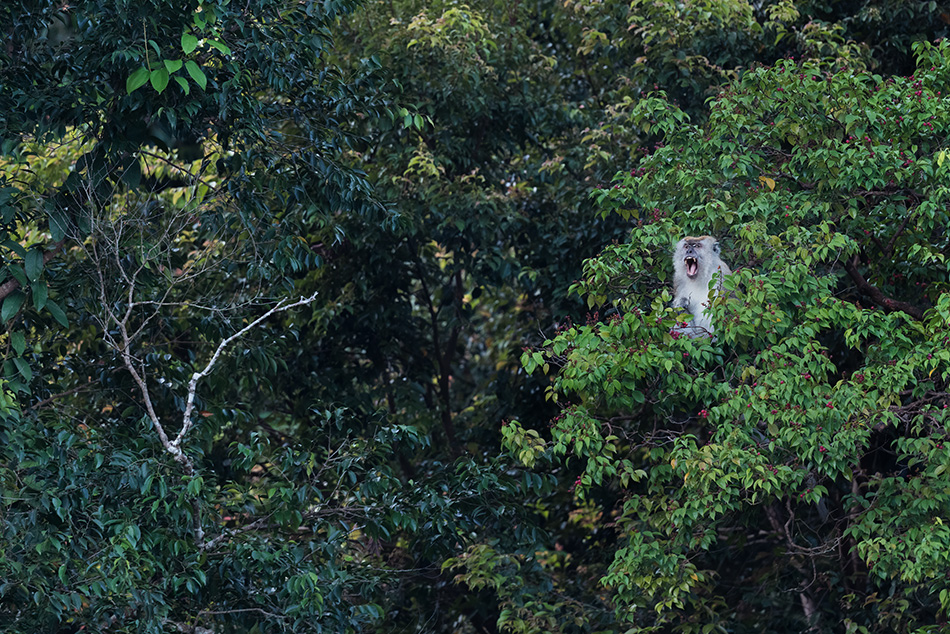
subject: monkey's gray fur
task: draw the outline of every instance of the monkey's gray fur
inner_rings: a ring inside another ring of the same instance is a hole
[[[718,240],[711,236],[702,236],[696,237],[686,236],[677,243],[673,257],[674,272],[673,307],[685,309],[693,316],[691,327],[684,333],[690,336],[711,336],[714,330],[710,316],[706,313],[710,300],[710,293],[715,297],[721,292],[723,277],[731,273],[731,268],[720,258],[720,246]],[[717,280],[711,290],[710,283],[714,276]]]

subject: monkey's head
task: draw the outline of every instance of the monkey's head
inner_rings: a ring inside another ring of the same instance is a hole
[[[719,262],[720,246],[718,241],[710,236],[691,237],[687,236],[677,243],[674,259],[675,266],[683,271],[690,280],[695,279],[707,270],[711,264]],[[708,273],[702,277],[708,277]]]

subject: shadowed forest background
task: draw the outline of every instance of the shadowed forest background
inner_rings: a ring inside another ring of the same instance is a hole
[[[0,4],[0,353],[0,630],[11,633],[270,633],[944,632],[950,608],[950,236],[950,9],[938,2],[682,0],[485,2],[234,0],[84,0],[77,2],[18,0]],[[672,247],[683,235],[716,235],[734,272],[710,308],[717,338],[678,338],[671,301]]]

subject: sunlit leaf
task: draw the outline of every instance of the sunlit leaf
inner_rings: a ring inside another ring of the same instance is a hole
[[[126,80],[126,90],[127,94],[130,94],[142,86],[149,81],[150,76],[149,69],[142,67],[133,72]]]

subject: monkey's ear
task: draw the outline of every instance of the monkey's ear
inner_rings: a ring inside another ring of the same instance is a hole
[[[719,254],[720,254],[721,250],[720,244],[718,241],[714,241],[712,246],[714,253]]]

